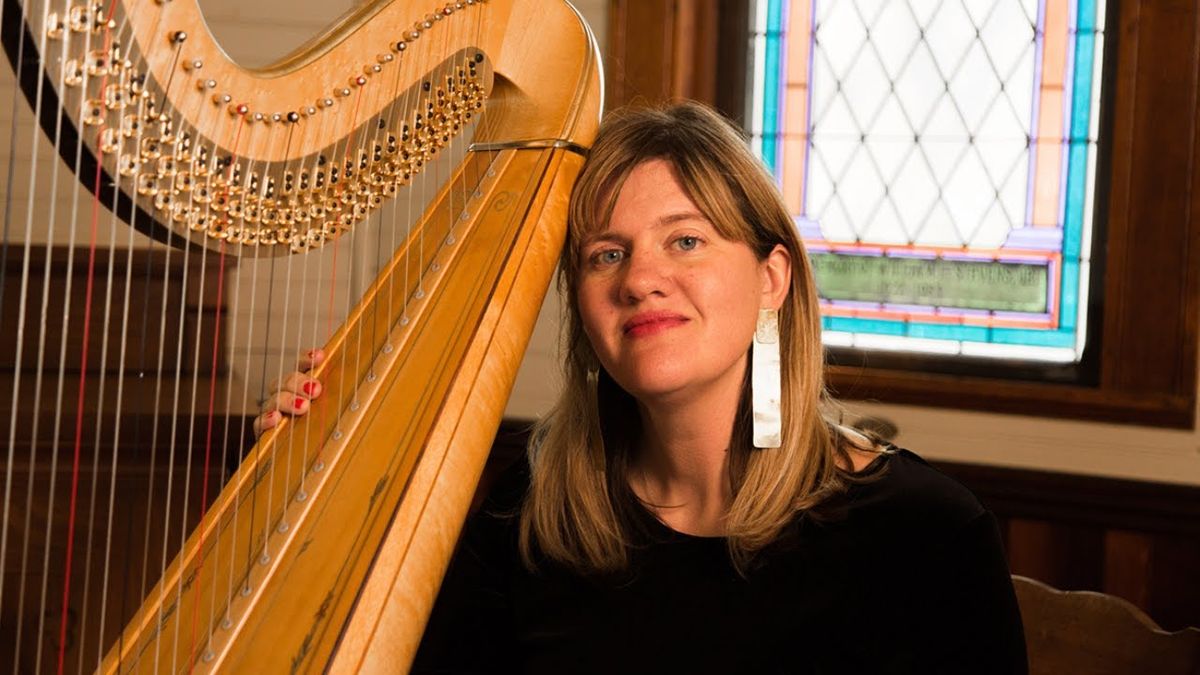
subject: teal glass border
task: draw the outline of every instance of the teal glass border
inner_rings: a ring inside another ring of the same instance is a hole
[[[1077,343],[1082,243],[1086,209],[1088,165],[1092,149],[1088,137],[1092,111],[1093,87],[1097,85],[1096,52],[1097,3],[1104,0],[1077,0],[1070,30],[1072,65],[1067,149],[1066,184],[1064,190],[1062,253],[1063,257],[1059,282],[1059,327],[1049,330],[980,327],[841,317],[823,317],[824,329],[846,332],[1041,347],[1074,348]],[[765,40],[763,100],[761,123],[763,162],[777,176],[781,116],[779,108],[783,73],[782,24],[789,0],[766,0],[768,4]],[[807,49],[813,50],[811,36],[806,36]]]
[[[768,0],[765,40],[763,103],[761,123],[762,133],[762,159],[773,175],[778,175],[778,159],[780,139],[780,90],[782,85],[783,67],[783,52],[782,47],[783,37],[782,22],[786,0]]]

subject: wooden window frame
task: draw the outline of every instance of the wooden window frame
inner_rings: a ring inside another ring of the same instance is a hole
[[[1198,331],[1200,324],[1200,182],[1200,134],[1200,9],[1193,0],[1109,0],[1106,27],[1106,100],[1102,170],[1095,211],[1104,247],[1094,268],[1103,306],[1091,323],[1095,373],[1068,383],[933,372],[923,368],[921,358],[864,358],[862,365],[829,365],[829,387],[839,398],[1193,429],[1196,410]],[[746,84],[750,0],[609,0],[607,95],[608,107],[691,98],[711,104],[735,118],[739,118]]]

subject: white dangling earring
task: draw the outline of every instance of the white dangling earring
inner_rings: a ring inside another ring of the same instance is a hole
[[[778,311],[774,309],[760,309],[757,321],[752,354],[752,383],[753,443],[756,448],[781,448],[781,365],[779,339]]]

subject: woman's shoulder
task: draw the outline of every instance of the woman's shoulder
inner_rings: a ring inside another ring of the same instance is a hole
[[[960,483],[933,466],[918,454],[907,449],[887,444],[876,459],[850,488],[848,494],[848,505],[852,512],[868,517],[873,516],[893,521],[909,521],[922,527],[942,531],[957,530],[984,514],[986,510],[972,492]]]

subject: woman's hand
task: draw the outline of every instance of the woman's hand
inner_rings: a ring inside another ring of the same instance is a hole
[[[325,355],[322,349],[312,349],[300,356],[298,370],[283,377],[276,390],[264,400],[260,415],[255,418],[252,426],[256,438],[260,437],[264,432],[278,425],[285,414],[292,416],[301,416],[309,412],[311,400],[321,396],[322,386],[319,381],[307,374],[323,362]]]

